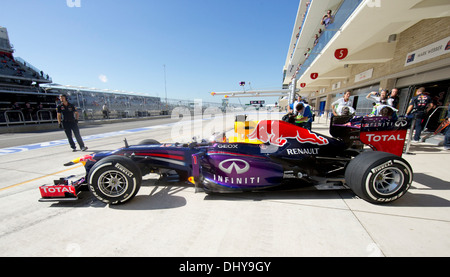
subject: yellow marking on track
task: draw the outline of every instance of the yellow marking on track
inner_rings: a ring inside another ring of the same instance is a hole
[[[20,183],[3,188],[0,189],[0,191],[2,191],[15,187],[32,182],[49,177],[53,175],[54,175],[62,173],[75,169],[82,167],[84,165],[78,165],[78,166],[67,169],[53,173],[43,176],[33,179]]]
[[[84,165],[78,165],[78,166],[67,169],[57,172],[53,173],[43,176],[37,178],[13,185],[4,188],[0,188],[0,191],[3,191],[9,189],[25,184],[49,177],[53,175],[59,174],[62,173],[75,169],[82,167]],[[183,135],[178,135],[180,136],[175,137],[175,139],[180,137]]]

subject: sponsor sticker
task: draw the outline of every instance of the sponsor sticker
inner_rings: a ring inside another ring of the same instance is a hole
[[[134,174],[125,167],[119,163],[116,163],[115,167],[118,169],[126,175],[131,178],[133,175]]]

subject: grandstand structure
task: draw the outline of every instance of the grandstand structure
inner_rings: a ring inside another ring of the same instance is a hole
[[[371,92],[376,91],[398,89],[399,103],[397,107],[400,114],[404,114],[412,98],[420,87],[424,87],[436,106],[447,106],[450,98],[450,0],[300,0],[297,15],[283,69],[283,78],[282,87],[286,89],[292,87],[300,89],[299,95],[308,99],[311,106],[322,113],[331,111],[333,102],[342,97],[346,91],[350,91],[354,109],[361,114],[371,113],[374,102],[365,97]]]
[[[21,58],[14,56],[14,49],[10,42],[7,29],[0,26],[0,127],[50,123],[56,123],[56,107],[59,102],[59,95],[64,94],[80,110],[80,120],[95,120],[149,117],[167,115],[176,107],[185,107],[193,112],[195,104],[193,100],[163,99],[144,94],[122,91],[55,84],[50,76]],[[202,102],[202,108],[205,109],[212,106],[220,108],[225,108],[222,103]]]
[[[14,49],[10,42],[7,29],[0,26],[0,126],[5,125],[27,122],[50,122],[57,117],[54,115],[55,109],[55,95],[45,92],[41,87],[42,84],[48,84],[52,82],[51,78],[41,70],[38,69],[23,59],[18,57],[14,57]]]
[[[63,94],[67,96],[70,102],[79,108],[82,112],[80,115],[82,119],[87,120],[136,117],[144,117],[167,114],[168,108],[165,103],[161,102],[161,98],[120,91],[114,91],[105,89],[101,89],[64,85],[52,84],[42,86],[45,91],[53,95],[59,95]]]

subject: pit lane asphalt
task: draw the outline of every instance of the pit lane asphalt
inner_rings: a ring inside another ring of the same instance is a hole
[[[414,181],[408,193],[396,202],[385,205],[374,205],[357,198],[351,191],[302,191],[234,194],[208,196],[189,185],[158,181],[157,176],[151,175],[146,177],[138,194],[132,201],[123,205],[111,206],[103,204],[88,193],[84,193],[78,202],[52,203],[40,203],[38,187],[60,177],[76,174],[83,174],[83,168],[75,167],[65,168],[62,164],[86,153],[80,152],[73,153],[67,144],[2,155],[0,164],[0,257],[71,256],[179,256],[235,257],[370,256],[450,256],[450,170],[450,153],[437,146],[424,143],[411,146],[412,155],[403,155],[414,169]],[[163,142],[170,142],[170,127],[161,127],[133,133],[115,135],[91,140],[87,143],[90,151],[109,150],[122,147],[124,136],[132,144],[148,138],[153,138]],[[90,129],[105,132],[159,125],[155,121],[141,121],[138,125],[120,124],[107,126],[108,130],[97,127],[84,128],[80,131],[84,137]],[[64,134],[60,132],[42,133],[29,143],[43,143],[62,138]],[[0,136],[2,149],[5,141],[14,141],[8,147],[24,145],[22,139],[25,134],[10,134]],[[322,118],[313,124],[313,131],[328,135],[328,126]]]

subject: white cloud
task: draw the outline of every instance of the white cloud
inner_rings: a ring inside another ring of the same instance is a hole
[[[102,74],[101,73],[98,77],[101,82],[106,83],[108,82],[108,79],[106,75]]]

